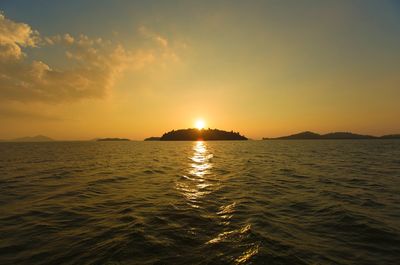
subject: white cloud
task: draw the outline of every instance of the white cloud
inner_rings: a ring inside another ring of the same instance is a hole
[[[13,59],[19,59],[24,56],[24,54],[21,47],[35,47],[39,41],[39,35],[37,31],[32,30],[30,26],[24,23],[17,23],[13,21],[6,18],[3,13],[0,12],[0,60]]]
[[[68,34],[52,36],[41,36],[27,24],[15,22],[0,14],[0,100],[9,100],[26,102],[33,101],[51,102],[70,101],[83,98],[90,98],[103,97],[114,85],[118,77],[127,69],[136,70],[142,68],[158,59],[163,60],[169,59],[164,55],[172,53],[168,47],[168,41],[160,36],[154,34],[153,39],[163,48],[159,50],[148,49],[128,50],[122,46],[100,38],[94,39],[85,35],[75,36]],[[63,47],[67,59],[73,67],[62,69],[51,68],[45,61],[28,58],[22,50],[27,47],[36,48],[55,45]]]

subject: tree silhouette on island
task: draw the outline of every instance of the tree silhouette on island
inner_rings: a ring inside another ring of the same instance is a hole
[[[160,138],[156,137],[151,137],[144,140],[150,141],[154,140],[165,141],[195,141],[202,140],[206,141],[219,140],[249,140],[244,136],[240,135],[240,133],[231,131],[230,132],[217,129],[201,129],[190,128],[186,129],[173,130],[169,132],[163,134]]]

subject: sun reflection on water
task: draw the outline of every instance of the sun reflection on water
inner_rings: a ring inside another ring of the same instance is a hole
[[[193,162],[191,165],[192,170],[191,168],[190,174],[191,174],[200,178],[201,179],[204,175],[208,173],[212,166],[211,162],[210,164],[210,159],[212,158],[212,154],[208,154],[208,151],[206,145],[203,141],[196,141],[193,148],[194,153],[192,157],[190,158]]]
[[[210,175],[212,166],[211,160],[213,156],[209,151],[205,142],[201,141],[196,141],[193,145],[193,154],[189,158],[190,162],[189,165],[188,174],[183,176],[181,181],[177,183],[177,189],[180,190],[181,194],[187,199],[189,204],[193,207],[198,208],[199,199],[208,194],[212,192],[213,184],[207,180],[206,176]]]
[[[191,207],[207,213],[208,218],[212,218],[215,224],[217,224],[222,228],[217,230],[215,234],[203,243],[208,246],[216,246],[229,244],[236,247],[237,242],[243,242],[238,247],[241,253],[233,257],[232,264],[247,264],[252,258],[258,254],[260,246],[259,243],[248,239],[252,236],[251,223],[245,223],[240,225],[232,224],[231,219],[233,219],[237,209],[237,202],[234,201],[227,204],[222,199],[219,203],[215,196],[216,191],[220,189],[226,179],[220,177],[217,171],[213,173],[213,156],[207,143],[203,141],[197,141],[193,143],[192,152],[188,157],[189,161],[185,172],[176,184],[176,188],[185,200],[185,203]],[[210,212],[210,205],[221,204],[215,211]]]

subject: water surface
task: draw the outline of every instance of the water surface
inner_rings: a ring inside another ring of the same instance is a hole
[[[385,140],[331,141],[317,141],[179,142],[68,142],[34,143],[0,143],[0,264],[397,264],[400,259],[400,141]]]

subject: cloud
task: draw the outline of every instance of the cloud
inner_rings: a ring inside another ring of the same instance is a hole
[[[165,61],[179,62],[182,60],[181,59],[176,52],[177,49],[182,49],[184,50],[188,48],[188,45],[184,42],[176,42],[172,43],[164,36],[160,35],[160,34],[155,32],[144,26],[140,26],[137,31],[144,37],[153,41],[160,49],[160,57]],[[165,67],[165,64],[161,64],[164,65]]]
[[[138,30],[144,37],[152,39],[155,42],[159,45],[165,48],[167,48],[169,45],[167,38],[164,37],[150,30],[146,27],[144,26],[140,26]]]
[[[6,18],[4,14],[0,12],[0,60],[15,59],[21,59],[25,55],[22,51],[22,47],[35,47],[39,41],[39,32],[32,30],[30,26],[24,23],[17,23],[13,21]]]
[[[121,45],[106,41],[100,38],[91,38],[83,34],[76,36],[68,34],[52,36],[42,36],[28,25],[24,23],[15,22],[7,18],[1,12],[0,20],[0,100],[7,100],[25,102],[51,102],[72,101],[85,98],[100,98],[105,96],[110,89],[112,89],[119,76],[126,70],[138,70],[152,63],[157,59],[166,60],[165,56],[168,45],[168,40],[152,33],[152,38],[163,48],[158,50],[146,49],[128,50]],[[43,60],[29,58],[23,51],[27,48],[49,48],[53,46],[58,46],[63,48],[68,65],[62,69],[53,68]],[[144,30],[148,35],[152,31]],[[168,48],[168,53],[175,55]]]

